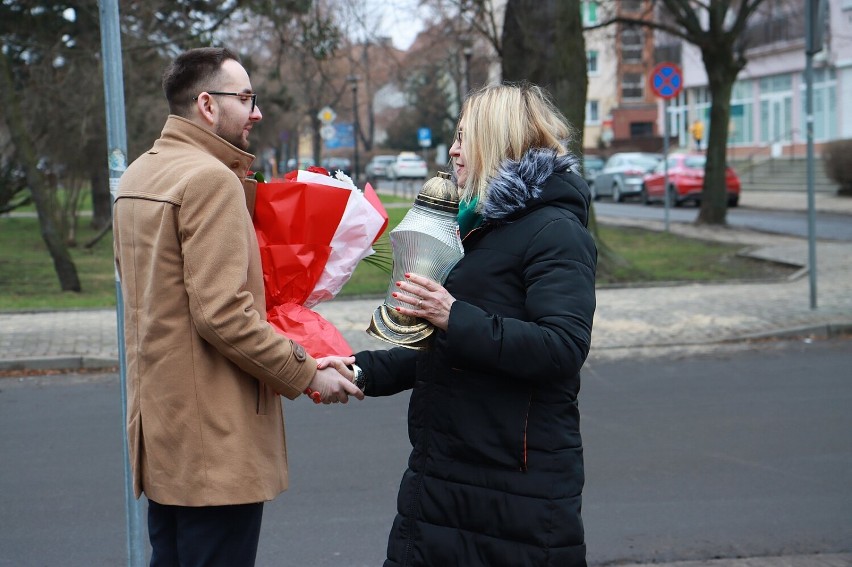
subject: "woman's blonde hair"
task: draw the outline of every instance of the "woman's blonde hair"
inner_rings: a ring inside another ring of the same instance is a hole
[[[480,208],[484,203],[486,191],[489,182],[496,174],[502,162],[507,159],[518,161],[531,148],[547,148],[555,150],[557,155],[564,155],[573,130],[563,115],[554,105],[545,91],[538,86],[526,83],[487,86],[471,94],[464,102],[458,126],[462,133],[462,143],[468,175],[465,186],[459,188],[461,199],[469,201],[478,196]]]

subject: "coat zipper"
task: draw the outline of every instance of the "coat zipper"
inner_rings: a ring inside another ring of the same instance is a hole
[[[520,469],[523,473],[527,471],[527,440],[528,424],[529,414],[531,407],[531,399],[532,395],[530,394],[528,397],[527,409],[526,409],[524,421],[523,440],[522,457],[522,461]]]

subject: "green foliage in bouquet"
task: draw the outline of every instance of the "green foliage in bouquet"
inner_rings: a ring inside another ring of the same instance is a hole
[[[375,253],[364,258],[363,262],[376,268],[389,275],[393,273],[393,261],[392,248],[389,237],[389,230],[386,230],[373,245],[373,249]]]

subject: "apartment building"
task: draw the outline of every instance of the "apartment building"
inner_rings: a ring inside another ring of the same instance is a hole
[[[684,90],[668,103],[669,131],[675,146],[690,147],[689,125],[699,118],[705,125],[705,141],[709,133],[709,110],[712,103],[701,51],[694,44],[649,29],[620,24],[586,32],[589,77],[587,117],[584,144],[588,151],[604,148],[607,154],[622,148],[660,149],[664,127],[665,104],[651,93],[648,84],[649,75],[657,63],[666,61],[678,64],[683,72]],[[728,137],[729,156],[736,158],[767,156],[801,156],[805,154],[806,134],[805,23],[804,0],[765,0],[759,13],[754,14],[742,39],[746,46],[747,65],[741,72],[733,89]],[[817,150],[827,141],[852,137],[852,0],[827,0],[824,49],[814,59],[813,92],[814,139]],[[582,6],[585,25],[593,25],[616,13],[633,18],[656,19],[650,0],[617,0],[610,2],[583,0]]]
[[[731,117],[728,130],[728,156],[734,158],[805,156],[807,142],[805,27],[804,1],[767,0],[752,18],[743,38],[746,46],[747,65],[740,73],[733,89],[731,101]],[[852,0],[827,0],[823,50],[813,58],[813,132],[817,154],[824,143],[835,139],[852,138]],[[684,147],[689,141],[688,126],[697,118],[709,126],[710,98],[707,77],[699,48],[683,41],[662,44],[658,41],[657,53],[677,57],[684,74],[684,91],[670,102],[670,130]],[[660,102],[658,128],[663,128],[663,106]]]
[[[661,143],[658,128],[658,109],[655,98],[648,85],[648,78],[654,66],[654,33],[650,28],[639,25],[628,25],[619,23],[602,28],[589,30],[585,34],[589,77],[584,144],[587,151],[602,151],[610,153],[621,148],[656,150]],[[613,2],[603,2],[595,0],[584,0],[581,4],[584,26],[592,26],[617,15],[637,20],[649,20],[653,17],[652,2],[648,0],[620,0]]]

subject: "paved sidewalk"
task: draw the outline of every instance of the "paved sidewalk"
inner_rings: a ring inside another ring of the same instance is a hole
[[[740,206],[750,208],[807,211],[807,193],[804,191],[744,191],[740,198]],[[814,197],[816,211],[821,212],[848,214],[852,214],[852,197],[838,197],[835,193],[817,192]]]

